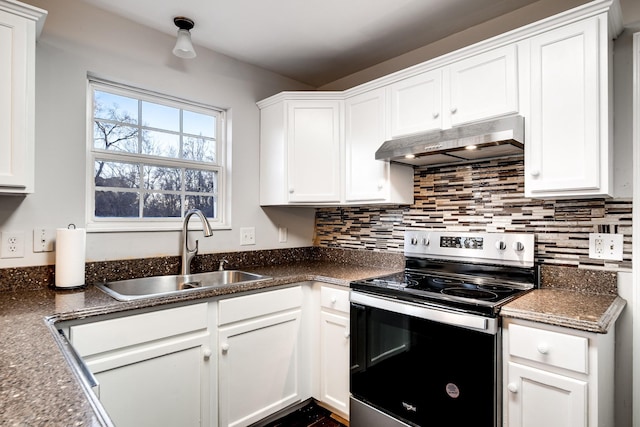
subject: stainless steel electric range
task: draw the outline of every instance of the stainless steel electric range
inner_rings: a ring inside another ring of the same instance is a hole
[[[351,283],[351,320],[350,423],[351,427],[422,426],[453,426],[498,427],[501,422],[501,333],[499,313],[501,306],[536,287],[538,283],[538,270],[534,262],[534,239],[532,234],[447,232],[424,229],[408,229],[405,233],[405,270],[401,273]]]

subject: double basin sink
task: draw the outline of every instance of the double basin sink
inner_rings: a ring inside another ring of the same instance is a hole
[[[218,271],[184,275],[176,275],[158,276],[100,283],[96,284],[96,286],[117,300],[124,301],[154,297],[176,295],[207,288],[219,288],[232,285],[239,285],[272,279],[270,277],[237,270],[223,270]]]

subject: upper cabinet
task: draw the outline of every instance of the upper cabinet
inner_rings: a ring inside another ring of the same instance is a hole
[[[411,167],[375,160],[375,151],[384,141],[384,92],[375,92],[344,100],[342,94],[335,96],[329,93],[314,92],[284,93],[261,102],[260,181],[260,205],[293,205],[316,206],[370,203],[388,203],[407,204],[413,201],[412,183],[413,171]]]
[[[573,197],[610,195],[612,189],[611,112],[609,85],[610,43],[606,14],[602,14],[536,35],[530,40],[531,60],[530,64],[531,92],[531,105],[526,136],[525,173],[525,186],[527,197]]]
[[[35,60],[36,36],[40,32],[46,16],[46,11],[14,1],[0,0],[0,91],[3,95],[0,99],[0,194],[25,194],[34,192],[34,145],[35,125],[34,121],[35,111]]]
[[[390,112],[389,138],[395,138],[422,132],[448,128],[462,124],[518,112],[518,77],[517,46],[513,44],[476,55],[454,62],[450,65],[427,71],[393,83],[388,86],[390,100],[388,104]]]
[[[445,84],[444,101],[446,105],[445,118],[449,117],[451,127],[466,123],[518,112],[518,78],[517,45],[512,44],[504,47],[473,56],[467,59],[455,62],[444,70]]]
[[[384,141],[424,132],[451,128],[465,124],[517,113],[525,118],[525,195],[534,198],[602,197],[610,195],[612,187],[611,39],[621,32],[619,4],[614,0],[596,0],[581,6],[342,92],[285,92],[257,103],[261,110],[261,205],[294,204],[318,205],[345,204],[409,204],[413,202],[412,174],[407,166],[375,160],[375,152]]]

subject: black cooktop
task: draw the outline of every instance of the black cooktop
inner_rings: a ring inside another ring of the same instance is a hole
[[[521,269],[509,267],[470,264],[408,259],[405,271],[390,275],[361,281],[353,282],[350,287],[365,292],[415,302],[441,305],[455,310],[470,311],[491,316],[497,315],[500,307],[509,301],[527,292],[535,286],[537,274],[534,268]]]

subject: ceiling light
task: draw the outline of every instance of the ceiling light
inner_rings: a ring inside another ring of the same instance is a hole
[[[465,147],[465,149],[470,150],[474,150],[478,148],[477,145],[469,145]]]
[[[405,155],[406,160],[407,159],[411,159],[415,158],[415,155],[413,154],[409,154]]]
[[[194,21],[185,17],[179,16],[174,18],[174,24],[178,27],[176,44],[173,50],[173,54],[181,58],[186,58],[188,59],[196,57],[196,53],[192,44],[190,31],[194,26]]]

